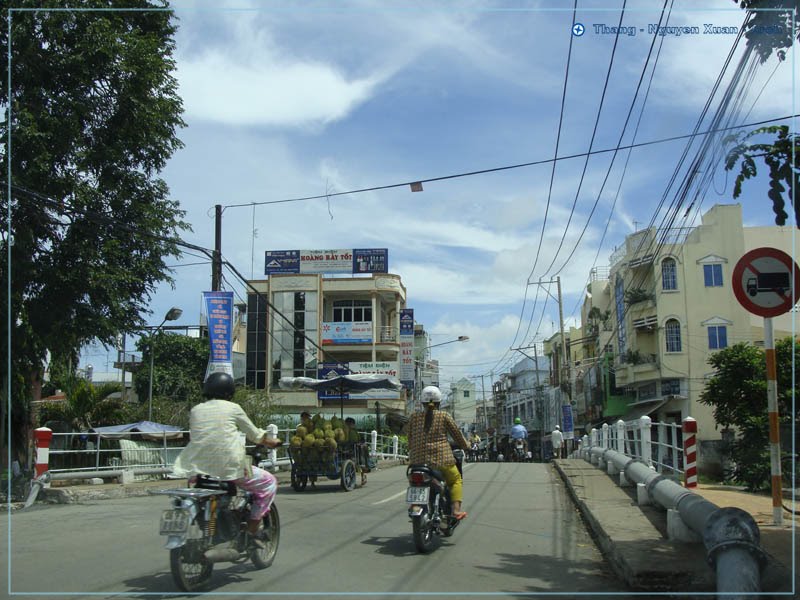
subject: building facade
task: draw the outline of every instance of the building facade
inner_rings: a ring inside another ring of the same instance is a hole
[[[385,373],[400,378],[400,310],[406,307],[406,291],[399,275],[382,273],[353,277],[327,277],[320,274],[272,274],[268,279],[248,282],[257,292],[249,292],[247,301],[246,384],[257,389],[269,389],[271,400],[289,412],[298,412],[302,410],[339,412],[343,404],[345,415],[372,414],[378,403],[383,409],[406,412],[406,392],[379,390],[350,394],[346,399],[332,393],[325,394],[310,390],[284,390],[277,385],[281,377],[302,377],[321,378],[332,372],[351,373]]]
[[[603,317],[588,350],[595,360],[594,375],[583,388],[588,398],[606,395],[601,403],[604,421],[614,416],[628,421],[648,413],[654,421],[679,422],[688,415],[698,420],[699,464],[717,462],[716,448],[722,435],[713,419],[713,408],[698,402],[706,381],[713,373],[707,359],[716,351],[739,342],[763,345],[763,320],[750,314],[739,304],[732,290],[731,276],[737,261],[748,251],[761,246],[777,247],[791,255],[792,227],[743,227],[741,205],[716,205],[703,215],[699,227],[662,231],[651,228],[627,236],[624,244],[612,255],[607,282],[592,287],[591,296],[583,305],[584,333],[588,333],[597,320],[589,318],[589,314]],[[791,334],[791,314],[774,319],[775,340]]]

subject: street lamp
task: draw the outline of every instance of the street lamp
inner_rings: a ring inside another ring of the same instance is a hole
[[[182,314],[182,309],[173,306],[167,313],[159,326],[151,333],[150,340],[150,366],[149,387],[148,400],[149,404],[148,409],[148,421],[152,421],[152,404],[153,376],[154,342],[155,336],[167,320],[168,321],[173,321],[178,319]]]
[[[422,368],[419,363],[422,363],[422,366],[426,366],[425,356],[425,352],[431,348],[457,342],[465,342],[469,340],[469,336],[461,335],[458,338],[444,342],[427,346],[423,348],[422,347],[423,361],[415,361],[415,380],[418,379],[421,384],[422,374]],[[415,390],[418,401],[419,399],[420,386],[416,385],[416,380],[415,383]],[[416,375],[420,375],[417,379]],[[438,369],[437,374],[438,376]]]

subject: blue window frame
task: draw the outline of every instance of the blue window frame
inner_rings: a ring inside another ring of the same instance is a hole
[[[704,273],[704,281],[706,287],[720,287],[723,285],[722,276],[722,264],[707,264],[703,265]]]
[[[674,259],[667,258],[662,261],[662,290],[677,290],[677,282],[676,263]]]
[[[727,347],[727,330],[726,326],[708,326],[708,333],[709,349],[722,349]]]

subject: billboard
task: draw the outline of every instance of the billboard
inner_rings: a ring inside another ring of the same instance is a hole
[[[319,274],[342,273],[352,274],[375,273],[388,273],[388,249],[383,248],[375,249],[338,249],[316,250],[289,250],[265,251],[265,275],[286,273],[303,274]]]
[[[395,361],[378,361],[376,362],[323,363],[318,364],[317,379],[327,379],[341,375],[354,374],[379,374],[397,377],[399,364]],[[341,396],[335,389],[317,390],[319,400],[353,400],[376,399],[399,399],[400,391],[380,389],[346,393]]]
[[[371,344],[373,335],[372,322],[323,322],[322,327],[322,344]]]
[[[413,389],[415,380],[415,367],[413,350],[414,344],[414,310],[409,308],[400,310],[400,333],[399,337],[400,345],[400,363],[399,378],[404,385],[409,389]]]

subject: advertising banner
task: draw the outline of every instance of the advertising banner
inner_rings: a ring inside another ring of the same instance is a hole
[[[322,327],[322,344],[372,344],[372,322],[323,322]]]
[[[413,389],[415,378],[415,367],[413,351],[414,343],[414,313],[413,309],[401,309],[400,314],[400,355],[399,378],[408,390]]]
[[[574,434],[573,413],[571,405],[562,405],[562,431],[564,439],[574,439]]]
[[[388,273],[388,249],[384,248],[380,249],[341,249],[265,251],[265,275],[285,273],[308,274],[344,273],[354,274],[373,273]]]
[[[318,364],[317,379],[326,379],[340,375],[355,374],[379,374],[397,377],[398,369],[397,361],[379,361],[377,362],[324,363]],[[342,397],[337,390],[318,390],[318,399],[323,400],[338,400],[391,399],[397,399],[401,396],[399,391],[381,389],[344,393]]]
[[[206,377],[215,372],[225,372],[233,376],[232,351],[232,339],[234,300],[232,291],[213,291],[203,292],[205,312],[207,317],[210,345],[210,357],[206,373]]]

